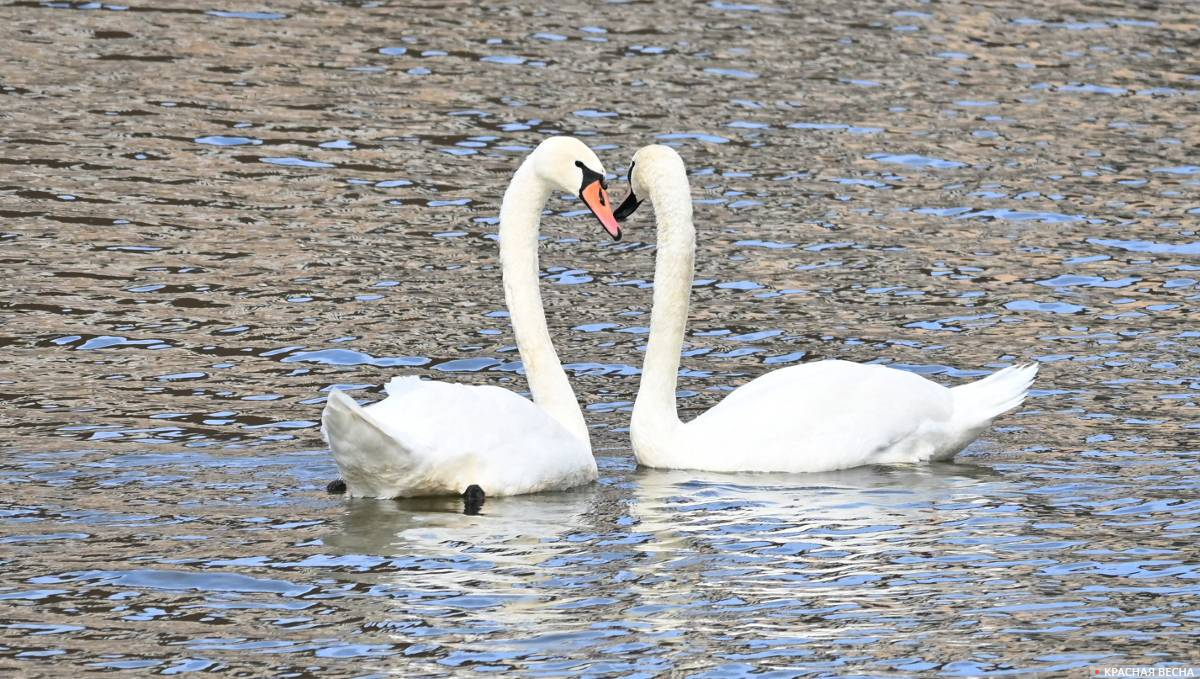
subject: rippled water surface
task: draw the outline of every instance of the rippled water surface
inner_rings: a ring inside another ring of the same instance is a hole
[[[529,675],[887,675],[1085,674],[1087,665],[1200,663],[1200,331],[1195,320],[1200,272],[1199,8],[1194,2],[576,3],[516,7],[493,3],[286,2],[210,5],[152,0],[127,4],[18,1],[0,4],[0,353],[0,670],[68,677],[86,670],[291,676],[454,675],[510,670]],[[680,397],[687,418],[767,369],[831,357],[886,363],[953,385],[1022,360],[1043,363],[1033,396],[951,464],[808,476],[720,475],[635,469],[626,429],[648,322],[653,250],[652,216],[638,213],[621,243],[610,243],[575,199],[556,197],[544,222],[542,261],[547,312],[593,428],[602,480],[573,492],[488,501],[477,517],[452,501],[349,502],[323,491],[336,472],[317,430],[325,395],[336,385],[369,402],[389,376],[407,374],[524,389],[499,283],[496,241],[498,200],[518,160],[547,134],[584,137],[619,178],[638,145],[675,144],[691,169],[701,245]]]

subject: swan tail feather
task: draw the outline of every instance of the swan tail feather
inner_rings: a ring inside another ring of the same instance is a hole
[[[368,497],[391,498],[403,495],[406,479],[410,479],[419,466],[417,459],[403,443],[385,431],[368,412],[342,391],[334,389],[330,393],[322,418],[321,432],[330,446],[335,461],[347,488],[347,494],[353,497]]]
[[[1013,409],[1022,404],[1038,371],[1038,363],[1031,363],[1006,368],[974,382],[952,388],[954,415],[951,428],[960,436],[961,446],[952,447],[951,456],[980,434],[998,416]]]

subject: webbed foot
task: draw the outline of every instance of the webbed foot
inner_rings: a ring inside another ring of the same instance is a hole
[[[462,494],[464,505],[464,514],[469,515],[475,515],[479,514],[485,501],[485,494],[483,490],[479,485],[471,484],[467,488]]]

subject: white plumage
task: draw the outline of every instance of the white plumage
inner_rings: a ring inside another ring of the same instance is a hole
[[[611,235],[620,236],[602,180],[604,169],[592,150],[576,139],[555,136],[542,142],[518,168],[505,194],[500,213],[500,250],[506,300],[533,401],[499,387],[458,385],[409,377],[393,378],[386,386],[387,398],[364,408],[343,392],[332,391],[323,414],[322,428],[350,496],[389,498],[462,494],[469,486],[478,485],[488,497],[567,489],[594,480],[598,474],[582,412],[551,342],[539,293],[537,243],[541,212],[552,191],[577,192]]]
[[[363,409],[348,394],[332,391],[322,420],[339,469],[351,495],[384,498],[458,494],[472,484],[481,486],[488,495],[501,496],[569,488],[595,479],[597,470],[589,447],[532,401],[496,386],[472,386],[425,380],[410,376],[394,378],[386,385],[387,398]]]
[[[1037,371],[1036,364],[1007,368],[974,383],[950,389],[912,373],[877,365],[828,360],[795,366],[768,373],[731,392],[723,401],[685,425],[679,420],[674,396],[692,279],[695,240],[690,193],[685,168],[676,151],[664,146],[647,146],[635,154],[631,179],[634,195],[649,195],[658,221],[658,244],[651,328],[630,430],[638,463],[652,467],[734,472],[823,472],[871,464],[908,463],[950,459],[984,431],[995,417],[1021,404]]]

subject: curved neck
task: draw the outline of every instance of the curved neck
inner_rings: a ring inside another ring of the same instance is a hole
[[[518,348],[534,402],[590,448],[590,440],[583,414],[553,346],[546,322],[539,286],[538,243],[541,212],[551,193],[551,188],[535,174],[527,160],[516,172],[505,193],[501,207],[499,232],[501,265],[505,297]]]
[[[639,389],[633,415],[647,424],[672,425],[679,423],[676,404],[676,386],[681,352],[687,320],[689,299],[692,285],[695,242],[690,191],[685,174],[649,174],[649,198],[654,207],[657,224],[657,247],[650,331]]]

